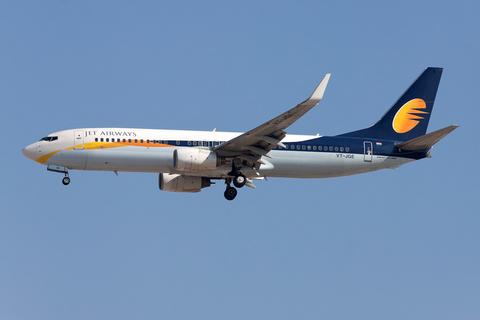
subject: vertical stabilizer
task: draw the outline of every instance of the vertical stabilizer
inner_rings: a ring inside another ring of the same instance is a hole
[[[401,96],[376,124],[371,127],[364,129],[340,135],[341,136],[350,137],[369,138],[384,139],[402,141],[407,141],[423,135],[426,133],[443,69],[430,67],[425,69],[422,73]]]

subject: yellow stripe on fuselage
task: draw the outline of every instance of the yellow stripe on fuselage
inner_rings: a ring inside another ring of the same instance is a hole
[[[62,150],[56,150],[58,151],[54,151],[40,157],[36,160],[35,161],[41,164],[45,164],[46,161],[52,156]]]

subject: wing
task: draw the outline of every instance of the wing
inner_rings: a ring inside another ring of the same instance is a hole
[[[268,153],[276,146],[286,147],[280,142],[286,135],[285,129],[295,122],[316,105],[319,103],[323,96],[331,74],[326,74],[323,79],[309,98],[295,107],[265,123],[223,144],[218,146],[214,149],[218,155],[235,158],[239,158],[245,161],[250,165],[258,168],[260,164],[265,164],[261,159],[262,156],[271,157]]]

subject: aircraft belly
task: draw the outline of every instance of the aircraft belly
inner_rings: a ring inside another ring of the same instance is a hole
[[[274,167],[271,173],[266,176],[275,177],[306,178],[324,178],[344,176],[358,174],[388,168],[396,168],[407,162],[413,161],[412,159],[383,156],[374,156],[371,162],[365,162],[363,154],[329,153],[319,153],[295,152],[289,151],[284,154],[276,153],[271,161]]]
[[[150,148],[128,147],[123,148],[90,150],[88,156],[86,163],[86,170],[113,171],[138,172],[169,172],[173,167],[173,154],[174,148]]]
[[[289,151],[279,152],[274,154],[272,160],[270,160],[274,167],[274,170],[267,176],[277,177],[320,178],[334,176],[343,175],[345,164],[345,158],[338,156],[332,153],[321,153]]]

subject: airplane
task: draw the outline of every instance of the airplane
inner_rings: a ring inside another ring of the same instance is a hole
[[[384,115],[371,127],[334,136],[306,135],[287,134],[286,129],[305,114],[322,100],[330,75],[326,75],[308,99],[280,115],[245,133],[230,132],[113,128],[84,128],[55,132],[24,148],[21,152],[28,158],[46,166],[47,170],[64,174],[62,182],[66,185],[70,184],[69,170],[88,170],[122,172],[147,172],[159,174],[159,189],[165,191],[194,193],[213,184],[212,180],[223,180],[227,186],[224,195],[227,200],[233,200],[237,195],[237,190],[245,186],[255,188],[254,181],[272,177],[295,178],[318,178],[337,177],[363,173],[388,168],[394,169],[406,163],[430,157],[431,147],[459,126],[454,125],[426,134],[443,68],[430,67],[425,69]]]

